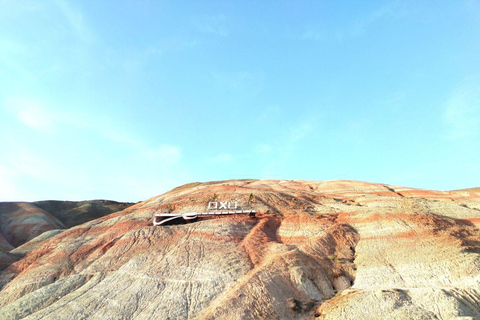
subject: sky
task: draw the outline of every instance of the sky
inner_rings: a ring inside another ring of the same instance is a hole
[[[138,1],[0,0],[0,201],[15,201],[108,199],[120,201],[142,201],[188,182],[251,178],[255,179],[356,180],[436,190],[448,190],[480,186],[480,1]]]

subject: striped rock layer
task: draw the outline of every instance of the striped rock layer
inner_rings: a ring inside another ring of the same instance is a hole
[[[189,184],[120,211],[53,234],[42,235],[26,243],[20,260],[11,264],[0,275],[0,319],[341,319],[480,319],[480,313],[480,192],[476,190],[440,192],[353,181],[314,181],[235,180],[231,181]],[[205,211],[208,201],[231,201],[255,210],[255,216],[239,214],[207,219],[185,224],[152,226],[152,218],[155,213],[165,212],[182,213]]]
[[[25,253],[30,252],[38,246],[40,241],[57,234],[66,229],[120,210],[132,205],[132,203],[121,203],[113,201],[103,200],[92,200],[88,201],[41,201],[29,203],[25,202],[0,202],[0,272],[14,262]]]

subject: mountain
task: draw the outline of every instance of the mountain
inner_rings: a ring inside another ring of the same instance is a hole
[[[0,274],[0,319],[316,319],[480,319],[480,192],[476,190],[433,191],[354,181],[321,181],[232,180],[188,184],[120,211],[56,232],[59,222],[68,227],[68,211],[48,215],[38,210],[36,222],[29,225],[34,235],[48,228],[48,231],[5,253],[18,258]],[[209,202],[237,204],[240,209],[255,209],[255,214],[209,215],[184,224],[153,226],[152,215],[163,212],[183,213],[208,211]],[[7,243],[0,239],[5,250],[33,236],[9,236]],[[34,210],[27,206],[23,210]]]
[[[102,217],[113,212],[120,211],[134,203],[123,203],[105,200],[91,200],[89,201],[42,201],[29,203],[27,202],[0,202],[0,271],[12,263],[20,254],[22,250],[18,249],[11,251],[15,248],[29,242],[23,249],[35,246],[38,241],[31,240],[42,234],[43,239],[49,235],[52,236],[61,232],[66,229],[97,218]]]

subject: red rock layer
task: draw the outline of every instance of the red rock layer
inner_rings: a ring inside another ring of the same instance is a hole
[[[472,191],[439,192],[352,181],[313,182],[307,181],[241,180],[186,185],[121,211],[78,226],[39,242],[40,246],[0,274],[0,314],[7,319],[77,318],[146,319],[308,319],[316,317],[327,319],[384,319],[386,314],[399,319],[452,319],[456,317],[480,317],[479,301],[480,291],[479,231],[475,224],[480,216],[478,208],[480,194]],[[154,227],[151,220],[154,213],[171,211],[179,213],[205,211],[209,201],[237,201],[242,208],[254,208],[257,216],[229,216],[197,221],[189,224]]]

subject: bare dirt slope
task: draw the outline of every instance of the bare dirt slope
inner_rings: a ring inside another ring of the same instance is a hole
[[[29,202],[0,202],[0,271],[4,269],[24,254],[36,248],[39,244],[39,239],[45,240],[48,235],[53,236],[61,231],[74,226],[124,209],[133,204],[104,200],[92,200],[90,201],[44,201],[28,203]],[[43,237],[33,241],[31,240],[41,235]],[[20,245],[23,249],[17,249]]]
[[[431,191],[352,181],[267,181],[243,180],[186,185],[126,209],[74,227],[55,235],[41,235],[35,248],[0,274],[0,319],[328,319],[480,319],[480,234],[478,228],[480,221],[480,192],[468,190],[445,192]],[[238,215],[201,220],[189,224],[153,227],[151,222],[152,214],[159,212],[203,212],[210,200],[223,201],[236,200],[241,208],[253,207],[257,212],[256,217]]]

